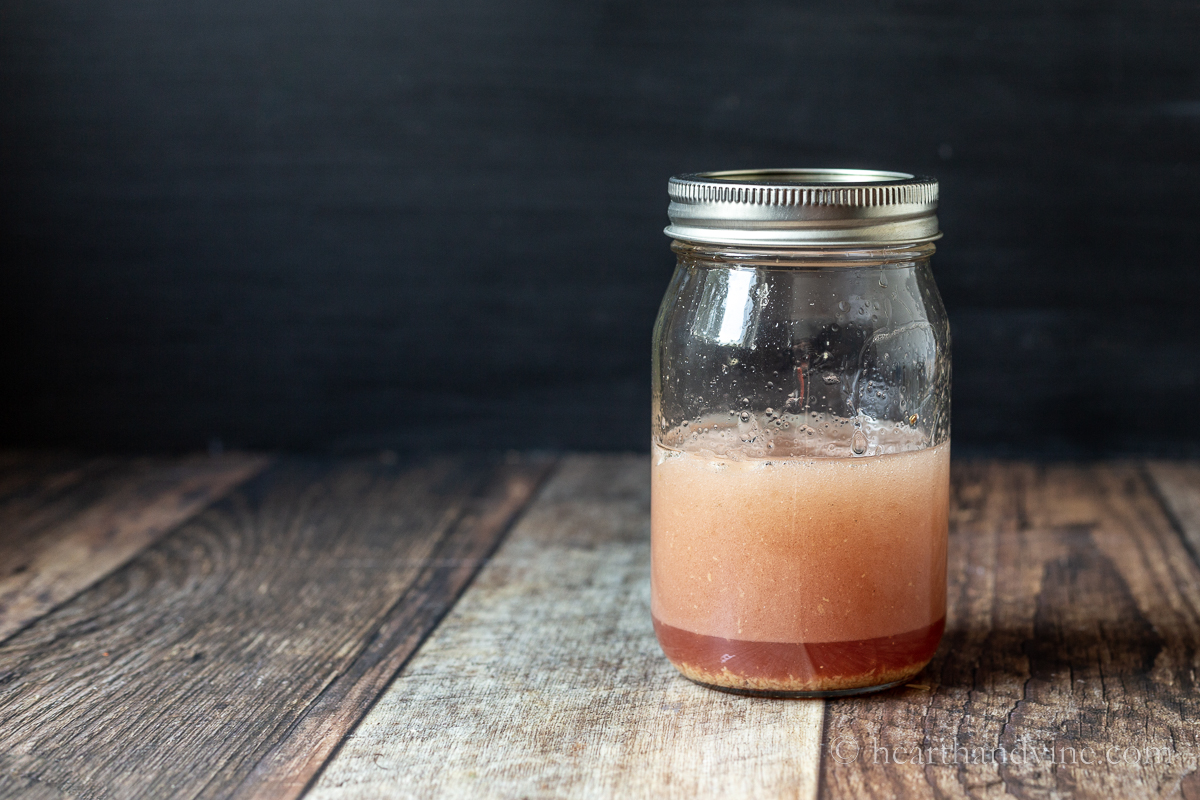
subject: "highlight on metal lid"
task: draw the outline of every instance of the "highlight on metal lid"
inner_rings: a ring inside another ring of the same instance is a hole
[[[766,246],[823,246],[908,244],[932,241],[941,237],[937,221],[938,186],[937,179],[898,172],[850,169],[767,169],[683,174],[669,179],[669,224],[664,233],[673,238],[697,243]]]

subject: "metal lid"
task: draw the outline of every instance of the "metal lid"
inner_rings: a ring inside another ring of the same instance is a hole
[[[769,246],[819,246],[903,244],[932,241],[941,237],[937,221],[938,182],[933,178],[896,172],[844,169],[772,169],[685,174],[669,179],[670,206],[668,212],[671,223],[664,232],[672,238],[699,243]]]

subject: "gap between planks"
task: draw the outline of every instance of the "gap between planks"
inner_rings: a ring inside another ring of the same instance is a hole
[[[355,727],[399,671],[452,606],[501,541],[513,521],[521,514],[555,463],[549,458],[509,464],[462,504],[453,523],[427,558],[398,560],[398,565],[420,564],[420,572],[387,613],[365,649],[345,671],[332,681],[281,742],[275,745],[232,793],[235,798],[262,800],[289,800],[302,794],[348,734]]]
[[[1166,513],[1196,561],[1200,564],[1200,463],[1190,462],[1152,461],[1146,464],[1146,470]]]

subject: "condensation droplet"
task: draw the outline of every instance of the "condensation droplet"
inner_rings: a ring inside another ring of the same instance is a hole
[[[823,382],[828,385],[839,383],[839,379],[837,375],[833,373],[825,373],[822,377]]]
[[[881,274],[879,281],[879,286],[886,288],[888,286],[888,282],[886,276]]]
[[[866,452],[868,445],[868,441],[866,436],[860,429],[854,433],[851,442],[851,450],[857,455],[861,455]]]
[[[751,416],[748,412],[744,411],[740,413],[739,418],[743,423],[749,422]]]

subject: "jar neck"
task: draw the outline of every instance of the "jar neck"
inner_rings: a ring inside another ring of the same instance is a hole
[[[673,240],[671,247],[682,262],[705,263],[715,265],[761,267],[778,269],[801,268],[837,268],[911,266],[928,261],[936,249],[932,242],[878,246],[794,247],[755,247],[706,244]]]

